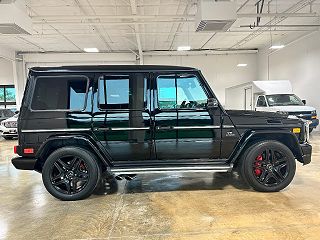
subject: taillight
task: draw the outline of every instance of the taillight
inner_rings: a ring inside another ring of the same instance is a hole
[[[25,148],[23,152],[26,154],[33,154],[34,153],[34,149],[32,148]]]
[[[17,154],[17,146],[14,146],[14,154]]]

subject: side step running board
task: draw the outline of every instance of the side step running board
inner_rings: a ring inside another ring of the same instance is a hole
[[[149,167],[129,168],[112,168],[110,169],[112,173],[117,174],[139,174],[160,173],[181,172],[197,173],[202,172],[230,172],[233,167],[232,163],[231,165],[223,165],[203,166],[195,166],[171,167],[173,166],[165,167]]]

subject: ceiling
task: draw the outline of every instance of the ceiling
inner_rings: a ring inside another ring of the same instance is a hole
[[[286,44],[295,39],[314,31],[318,31],[320,27],[300,26],[295,28],[291,25],[320,25],[320,0],[265,0],[260,26],[250,29],[248,25],[253,25],[256,20],[256,0],[237,0],[238,10],[238,18],[228,32],[219,32],[215,33],[195,32],[194,18],[197,8],[197,0],[54,0],[26,0],[28,14],[31,16],[33,24],[33,35],[0,35],[0,46],[8,47],[21,52],[83,52],[83,48],[96,47],[102,52],[133,52],[138,55],[147,54],[153,51],[175,51],[180,45],[190,45],[192,49],[198,51],[210,49],[221,50],[256,49],[271,45],[271,42],[279,44]],[[269,23],[273,27],[260,27]]]

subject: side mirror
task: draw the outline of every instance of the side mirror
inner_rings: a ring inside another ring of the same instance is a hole
[[[306,100],[302,100],[303,104],[306,105]]]
[[[13,113],[17,114],[19,113],[19,112],[18,110]]]
[[[219,105],[218,100],[215,98],[209,98],[207,101],[207,109],[217,109]]]

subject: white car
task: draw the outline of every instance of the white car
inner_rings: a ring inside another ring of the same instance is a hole
[[[5,120],[1,121],[0,128],[0,136],[7,140],[12,139],[18,137],[17,128],[17,124],[18,114],[15,115]]]

